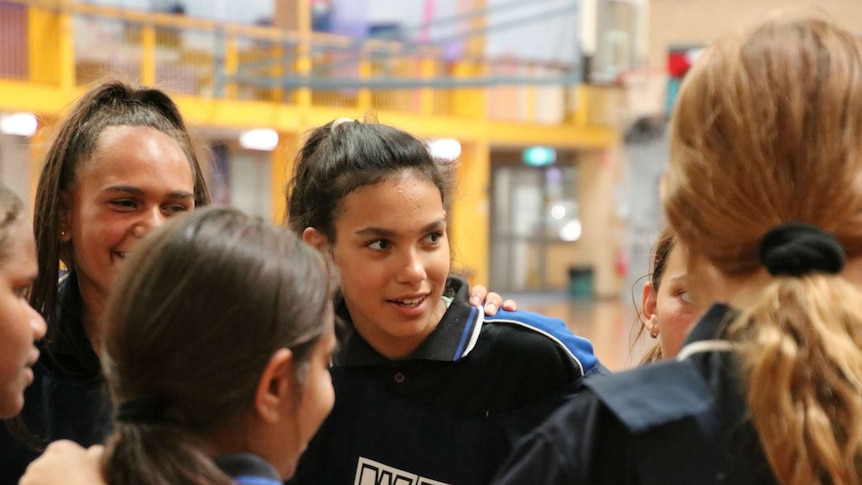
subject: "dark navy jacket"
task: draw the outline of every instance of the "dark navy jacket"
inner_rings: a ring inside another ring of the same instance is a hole
[[[6,426],[0,425],[0,484],[16,484],[29,463],[41,454],[36,448],[46,446],[49,442],[61,439],[69,439],[86,447],[103,442],[111,430],[112,408],[109,395],[103,379],[99,361],[87,337],[81,322],[81,300],[76,278],[72,275],[61,281],[58,297],[60,310],[57,320],[48,323],[53,326],[62,321],[62,332],[53,352],[49,352],[42,345],[40,359],[33,368],[34,381],[25,391],[25,404],[21,415],[33,442],[28,445],[14,438]]]
[[[394,362],[377,353],[361,336],[351,330],[339,338],[341,347],[331,370],[336,397],[334,408],[300,460],[294,483],[308,484],[401,483],[487,484],[516,441],[550,415],[575,389],[583,376],[602,371],[588,341],[573,335],[562,321],[531,313],[502,311],[493,317],[485,317],[481,309],[467,304],[467,284],[462,280],[450,278],[449,285],[456,295],[438,326],[410,357]],[[349,319],[342,304],[338,314]]]
[[[714,305],[691,331],[677,360],[663,361],[618,374],[586,380],[584,384],[589,391],[577,395],[537,430],[523,440],[507,461],[494,483],[499,484],[631,484],[646,485],[729,484],[738,485],[775,483],[753,427],[747,419],[746,407],[737,377],[737,367],[730,342],[721,339],[723,326],[732,311],[724,305]]]

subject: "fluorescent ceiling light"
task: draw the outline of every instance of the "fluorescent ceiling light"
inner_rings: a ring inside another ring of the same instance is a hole
[[[431,155],[434,159],[446,162],[451,162],[457,160],[461,154],[461,145],[459,141],[454,139],[447,138],[443,139],[437,139],[429,141],[428,144],[429,150]]]
[[[562,227],[559,232],[559,238],[564,241],[571,242],[579,240],[581,236],[582,232],[582,226],[580,220],[571,220]]]
[[[34,134],[38,126],[38,122],[35,116],[30,113],[17,113],[13,114],[6,114],[0,115],[0,133],[11,135],[16,135],[29,137]]]
[[[563,205],[557,204],[552,207],[550,212],[552,217],[555,219],[563,219],[566,215],[566,209]]]
[[[274,130],[268,129],[255,129],[242,132],[239,138],[240,144],[244,149],[271,151],[276,148],[279,140],[278,135]]]

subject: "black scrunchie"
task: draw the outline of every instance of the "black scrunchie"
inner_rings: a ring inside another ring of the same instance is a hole
[[[153,424],[165,422],[165,414],[168,407],[168,403],[167,399],[161,396],[145,396],[121,401],[119,405],[116,419],[121,422],[130,423],[144,423]]]
[[[839,273],[843,269],[846,259],[846,254],[843,248],[833,235],[825,232],[813,225],[805,223],[793,222],[779,225],[767,232],[760,241],[758,252],[761,262],[773,276],[786,275],[797,277],[813,272],[823,272],[833,274]]]

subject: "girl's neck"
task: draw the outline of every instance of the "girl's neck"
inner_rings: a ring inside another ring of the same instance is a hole
[[[103,335],[104,334],[101,321],[106,305],[106,299],[104,295],[95,292],[81,290],[82,304],[81,323],[86,334],[96,354],[101,357],[101,351]]]

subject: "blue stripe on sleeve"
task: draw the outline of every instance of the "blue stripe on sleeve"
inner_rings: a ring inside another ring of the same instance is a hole
[[[233,478],[236,483],[240,485],[282,485],[282,481],[263,477],[247,476],[238,476]]]

